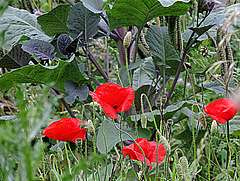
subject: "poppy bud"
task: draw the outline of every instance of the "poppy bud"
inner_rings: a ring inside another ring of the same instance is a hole
[[[198,120],[200,121],[204,128],[208,127],[207,126],[207,124],[205,116],[203,113],[204,112],[199,112],[198,115]]]
[[[164,105],[167,99],[167,96],[166,95],[162,95],[161,98],[162,105],[163,103]]]
[[[58,147],[57,150],[57,154],[60,161],[63,161],[64,159],[62,149]]]
[[[95,132],[95,128],[93,124],[92,120],[88,120],[87,129],[88,127],[88,132],[93,135]]]
[[[128,31],[124,38],[123,43],[124,47],[127,48],[128,48],[128,47],[130,44],[132,38],[132,34],[131,31]]]
[[[147,117],[145,113],[142,113],[141,116],[141,124],[142,128],[146,128],[147,126]]]
[[[142,171],[140,171],[137,173],[139,180],[143,179],[142,178]]]
[[[187,156],[182,156],[179,160],[179,162],[182,168],[182,172],[184,173],[187,173],[188,171],[188,161],[186,157]]]
[[[201,82],[204,82],[205,80],[205,76],[204,75],[200,75],[199,78]]]
[[[213,134],[217,133],[217,129],[218,131],[217,127],[217,123],[214,119],[211,125],[211,134]]]
[[[160,139],[160,141],[168,152],[169,155],[171,152],[171,147],[169,143],[165,137],[163,136],[161,136]]]
[[[50,172],[50,181],[53,181],[58,180],[55,174],[55,170],[51,169]]]

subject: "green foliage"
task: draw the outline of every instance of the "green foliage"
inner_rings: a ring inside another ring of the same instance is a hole
[[[50,41],[52,38],[43,33],[41,29],[39,24],[37,23],[37,19],[36,15],[31,14],[25,10],[21,10],[17,8],[9,7],[8,7],[1,16],[0,19],[0,25],[1,23],[0,30],[0,34],[4,33],[3,41],[1,38],[1,42],[3,42],[2,47],[4,49],[9,50],[19,41],[22,36],[26,36],[30,38],[41,40]]]
[[[71,8],[69,5],[60,5],[58,6],[49,12],[45,14],[40,16],[37,18],[37,22],[41,25],[41,29],[45,32],[44,33],[50,36],[53,36],[57,34],[61,34],[65,33],[67,34],[69,29],[68,28],[66,24],[67,24],[67,20],[68,14]]]
[[[136,26],[141,29],[142,29],[143,25],[145,24],[152,19],[159,16],[175,16],[185,14],[190,6],[190,4],[183,2],[176,2],[173,4],[174,1],[167,3],[163,0],[164,4],[163,6],[159,1],[155,0],[130,1],[126,0],[119,0],[114,3],[113,7],[108,9],[107,11],[109,19],[110,26],[110,30],[116,29],[119,28],[126,26]]]
[[[67,80],[71,80],[79,84],[84,84],[90,81],[91,81],[91,79],[85,78],[83,74],[80,72],[77,61],[75,60],[70,61],[72,62],[68,62],[60,60],[58,65],[54,67],[45,67],[39,64],[37,65],[31,65],[20,68],[6,74],[0,77],[0,79],[1,89],[6,91],[10,89],[11,87],[16,85],[20,83],[36,83],[45,84],[59,91],[64,92],[65,92],[64,87],[64,85]]]
[[[29,62],[31,58],[31,55],[24,51],[22,49],[20,43],[12,48],[10,52],[3,56],[0,60],[0,67],[5,68],[13,69],[16,68],[20,68],[20,67],[28,65]]]

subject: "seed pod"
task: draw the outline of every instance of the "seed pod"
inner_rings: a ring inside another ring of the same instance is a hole
[[[184,173],[187,173],[188,171],[188,161],[186,157],[187,156],[182,156],[179,160],[179,162],[182,168],[182,172]]]
[[[204,82],[205,80],[205,76],[204,75],[200,75],[199,78],[201,82]]]
[[[217,123],[214,119],[211,125],[211,134],[213,134],[217,133],[217,129],[218,131],[217,127]]]
[[[57,155],[59,160],[62,161],[64,160],[63,153],[62,149],[58,147],[57,150]]]
[[[128,48],[128,47],[130,44],[132,38],[132,34],[131,31],[128,31],[124,38],[123,43],[124,47],[127,48]]]
[[[54,181],[58,180],[55,174],[55,170],[51,169],[50,172],[50,181]]]
[[[141,124],[142,128],[146,128],[147,126],[147,117],[145,113],[142,113],[141,116]]]
[[[93,124],[92,120],[88,120],[87,129],[88,127],[88,131],[92,136],[95,132],[95,128]]]
[[[200,121],[204,128],[208,127],[207,126],[207,122],[204,114],[202,113],[204,112],[199,112],[198,115],[198,120]]]
[[[168,152],[169,155],[171,152],[171,147],[169,143],[165,137],[163,136],[161,136],[160,139],[160,141]]]

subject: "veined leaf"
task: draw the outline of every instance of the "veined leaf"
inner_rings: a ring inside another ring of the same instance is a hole
[[[9,53],[3,56],[0,60],[0,67],[6,68],[13,69],[28,65],[31,58],[31,55],[26,52],[22,49],[20,44],[19,44],[14,47],[13,47]]]
[[[161,67],[165,66],[166,74],[171,75],[175,75],[176,72],[178,68],[179,62],[179,57],[178,53],[174,47],[170,44],[170,40],[168,32],[167,27],[159,27],[155,25],[154,25],[149,29],[148,29],[146,37],[146,40],[149,46],[150,52],[154,55],[158,57],[160,59],[154,58],[154,62],[159,66]]]
[[[31,14],[27,11],[18,9],[19,8],[8,7],[4,12],[0,18],[0,34],[3,34],[3,37],[0,37],[0,42],[3,42],[2,48],[8,50],[10,50],[14,44],[18,42],[22,36],[26,36],[33,39],[37,39],[41,40],[50,41],[52,38],[43,33],[41,29],[39,24],[37,23],[37,19],[36,15]]]
[[[45,84],[61,92],[65,92],[64,87],[65,82],[69,80],[71,80],[81,85],[91,81],[92,80],[87,78],[80,72],[77,61],[75,60],[68,62],[60,60],[58,65],[55,67],[48,68],[41,65],[40,64],[36,65],[31,65],[20,68],[8,73],[4,74],[0,77],[0,81],[1,89],[6,91],[10,89],[12,87],[20,83],[36,83]]]
[[[72,38],[76,38],[81,33],[80,39],[84,40],[84,42],[86,38],[87,41],[95,35],[97,34],[98,30],[98,24],[100,20],[100,18],[98,14],[95,14],[86,8],[82,3],[83,2],[77,2],[72,8],[69,13],[69,15],[67,19],[67,24],[70,29],[70,31],[69,33]]]
[[[140,0],[142,1],[136,0],[116,0],[111,10],[109,7],[107,10],[109,21],[110,26],[110,30],[117,29],[126,26],[136,26],[141,29],[145,23],[154,18],[160,16],[176,16],[184,14],[187,12],[189,7],[191,6],[190,3],[185,3],[190,1],[180,2],[177,1],[179,0],[170,0],[172,1],[168,2],[165,0]]]
[[[50,59],[52,60],[54,57],[56,53],[57,52],[53,52],[54,50],[55,49],[53,45],[48,42],[41,40],[34,39],[30,39],[30,40],[25,41],[23,45],[22,44],[22,49],[32,55],[35,55],[36,58],[42,58],[43,60]]]
[[[39,24],[40,24],[42,29],[47,35],[52,36],[56,35],[57,34],[63,34],[63,33],[67,34],[68,32],[68,28],[66,24],[67,20],[68,14],[71,8],[69,5],[60,5],[53,9],[49,12],[38,17],[37,20]]]
[[[90,10],[91,11],[95,13],[101,13],[103,10],[103,1],[101,0],[82,0],[84,6]]]

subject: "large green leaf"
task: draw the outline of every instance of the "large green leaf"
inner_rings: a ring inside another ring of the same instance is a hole
[[[41,65],[40,64],[36,65],[31,65],[20,68],[8,73],[4,74],[0,77],[0,81],[1,89],[6,91],[7,90],[16,85],[20,83],[36,83],[45,84],[61,92],[65,92],[64,87],[64,83],[69,80],[71,80],[79,84],[84,84],[90,81],[90,79],[85,78],[81,72],[79,70],[78,64],[76,60],[69,62],[64,61],[60,60],[58,65],[55,67],[48,68]]]
[[[49,12],[38,17],[37,20],[39,24],[40,24],[42,29],[47,35],[52,36],[56,35],[57,34],[67,34],[68,32],[68,28],[66,24],[67,20],[68,14],[71,8],[70,5],[60,5],[53,9]]]
[[[100,13],[104,10],[103,7],[103,1],[101,0],[82,0],[84,6],[90,10],[91,11],[95,13]]]
[[[18,68],[23,66],[28,65],[29,62],[31,58],[31,55],[24,51],[22,49],[20,44],[19,44],[14,47],[13,47],[9,53],[3,56],[0,60],[0,67],[12,69]]]
[[[179,57],[178,53],[174,47],[170,44],[170,40],[167,27],[159,27],[154,25],[150,28],[148,29],[146,37],[146,40],[149,46],[150,52],[154,55],[158,57],[160,59],[156,59],[155,57],[154,61],[157,65],[161,67],[165,66],[166,70],[166,73],[171,75],[175,75],[177,68],[178,70],[179,61]]]
[[[112,8],[113,9],[107,9],[107,11],[109,19],[110,28],[111,30],[120,28],[126,26],[136,26],[141,29],[145,23],[154,18],[160,16],[176,16],[180,15],[185,14],[190,6],[190,3],[184,3],[190,1],[180,2],[176,2],[179,0],[172,0],[171,3],[162,0],[159,2],[158,0],[130,0],[132,1],[126,0],[116,0]],[[166,4],[168,7],[164,7]],[[163,2],[163,5],[160,3],[161,2]],[[168,6],[170,4],[171,6]]]
[[[31,14],[27,11],[11,7],[8,7],[4,12],[0,18],[0,34],[3,34],[3,37],[0,37],[0,42],[3,42],[2,47],[3,49],[10,50],[14,44],[18,42],[22,36],[26,36],[33,39],[37,39],[41,40],[50,41],[52,38],[43,33],[41,29],[39,24],[37,23],[37,19],[36,15]]]
[[[121,141],[120,134],[120,132],[114,127],[113,123],[107,122],[109,121],[104,121],[103,126],[106,139],[107,147],[107,152],[109,152],[115,145]],[[99,152],[105,154],[106,152],[106,148],[103,134],[102,129],[102,125],[99,127],[99,131],[97,137],[97,147]],[[126,134],[122,133],[122,139],[123,141],[127,140],[131,140],[132,139],[128,136]],[[118,126],[119,128],[119,124],[115,124]],[[127,131],[128,133],[130,132],[128,131]]]
[[[151,57],[145,59],[147,60],[143,62],[140,66],[141,67],[137,69],[134,71],[133,78],[133,82],[132,87],[135,91],[136,90],[140,87],[144,85],[151,85],[153,80],[154,80],[156,72],[155,67],[155,66]]]
[[[98,24],[100,21],[100,19],[99,14],[95,14],[89,10],[80,2],[77,2],[72,8],[69,13],[69,15],[67,19],[67,24],[70,29],[70,31],[69,33],[71,37],[76,38],[81,33],[80,39],[84,40],[87,39],[91,38],[98,33]]]

